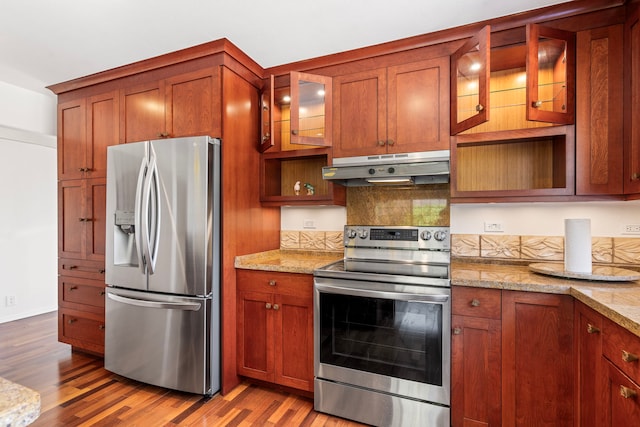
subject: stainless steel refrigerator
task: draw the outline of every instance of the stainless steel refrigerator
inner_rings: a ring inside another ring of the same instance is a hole
[[[190,137],[133,143],[107,147],[107,189],[106,294],[105,369],[120,375],[146,383],[177,390],[207,395],[215,394],[220,387],[220,141],[207,137]]]

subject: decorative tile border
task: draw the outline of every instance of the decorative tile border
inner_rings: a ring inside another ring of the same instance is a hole
[[[555,261],[564,261],[564,236],[531,236],[497,235],[453,234],[451,238],[451,253],[453,257],[476,257],[496,259]],[[604,263],[640,265],[640,238],[596,237],[592,237],[592,256],[593,262]]]
[[[311,231],[305,230],[303,231],[281,231],[280,236],[280,249],[285,250],[301,250],[331,252],[343,251],[343,232],[329,231]]]

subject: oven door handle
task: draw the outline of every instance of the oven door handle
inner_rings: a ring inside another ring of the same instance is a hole
[[[420,303],[446,303],[449,299],[449,295],[439,294],[421,294],[397,292],[370,290],[355,288],[319,284],[315,284],[316,289],[322,292],[346,295],[376,298],[381,298],[406,301]]]

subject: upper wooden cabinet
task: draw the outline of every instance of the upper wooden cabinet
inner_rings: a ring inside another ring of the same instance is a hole
[[[623,24],[577,32],[576,73],[576,195],[621,195],[623,191],[623,116]]]
[[[273,76],[266,80],[261,95],[261,135],[258,148],[263,152],[273,147],[273,150],[282,151],[331,146],[332,130],[332,81],[330,77],[291,71],[288,76],[290,84],[277,87]]]
[[[624,193],[629,194],[640,194],[640,120],[637,120],[640,116],[640,6],[636,6],[634,11],[628,16],[625,26],[625,62],[624,66],[625,78],[624,105],[625,105],[624,118],[625,163],[624,168]]]
[[[344,157],[391,153],[413,152],[449,149],[449,108],[448,93],[449,59],[444,57],[383,68],[336,76],[333,80],[334,119],[333,123],[334,131],[333,144],[335,157]]]
[[[58,104],[58,179],[73,179],[106,177],[106,146],[118,144],[119,118],[119,100],[117,90],[101,94]]]
[[[451,135],[465,131],[474,132],[488,132],[530,128],[552,124],[572,124],[574,119],[575,67],[575,34],[534,24],[527,24],[526,29],[526,41],[522,43],[509,43],[502,46],[492,46],[489,25],[469,40],[451,56]]]
[[[213,67],[178,75],[165,79],[124,88],[119,92],[122,106],[120,110],[122,126],[120,128],[120,140],[126,143],[153,139],[204,135],[221,136],[221,90],[220,67]]]

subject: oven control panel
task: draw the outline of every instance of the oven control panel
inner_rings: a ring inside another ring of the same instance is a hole
[[[345,247],[379,248],[419,250],[450,250],[450,238],[449,227],[433,226],[403,226],[399,227],[377,226],[351,226],[347,225],[344,230],[344,243]]]

